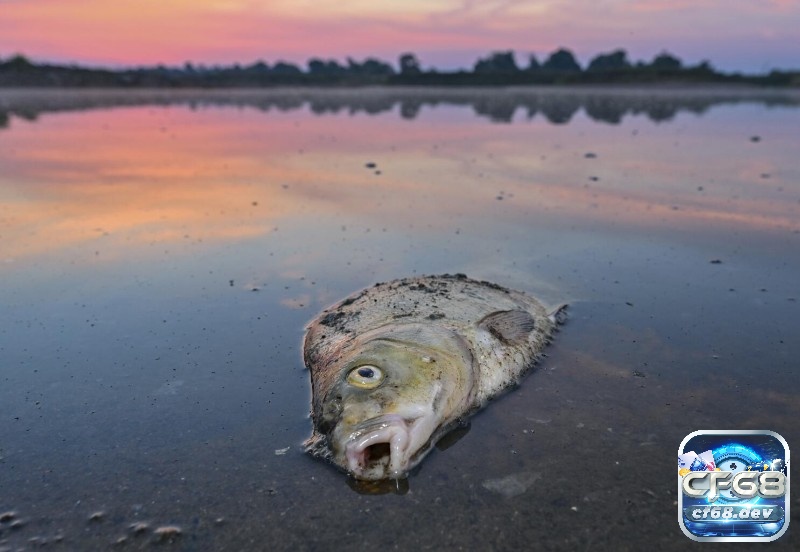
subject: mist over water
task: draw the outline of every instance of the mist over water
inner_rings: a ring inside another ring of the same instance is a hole
[[[799,443],[800,346],[794,336],[800,320],[800,95],[792,91],[526,89],[457,91],[364,89],[331,91],[97,92],[1,92],[0,104],[0,511],[15,515],[0,524],[0,550],[47,542],[57,549],[102,549],[122,538],[127,549],[149,548],[158,526],[180,526],[172,548],[191,550],[274,548],[327,550],[371,546],[437,548],[643,549],[685,547],[676,518],[675,452],[684,436],[697,429],[769,429]],[[570,318],[537,368],[515,389],[472,418],[469,431],[429,456],[409,479],[392,489],[349,486],[347,476],[301,452],[301,443],[310,433],[308,376],[299,353],[304,324],[323,308],[362,287],[404,276],[459,272],[529,292],[552,304],[570,302]],[[799,544],[791,531],[771,546],[789,550]],[[138,533],[129,527],[141,521],[149,528]]]

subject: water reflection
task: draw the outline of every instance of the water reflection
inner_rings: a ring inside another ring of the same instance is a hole
[[[716,105],[756,103],[771,107],[797,107],[800,103],[800,93],[794,90],[724,89],[622,89],[554,88],[466,89],[398,89],[328,90],[304,89],[289,90],[181,91],[67,91],[55,92],[7,91],[0,95],[0,128],[7,127],[12,115],[32,122],[42,113],[128,106],[152,105],[163,106],[186,105],[193,109],[209,105],[247,107],[263,111],[275,110],[282,112],[306,109],[317,115],[342,113],[375,115],[397,110],[403,119],[412,120],[418,117],[422,109],[440,106],[467,106],[477,115],[498,123],[510,123],[520,111],[528,120],[540,115],[553,124],[566,124],[582,109],[591,120],[618,125],[626,115],[642,115],[655,122],[671,121],[682,111],[701,115]]]
[[[92,243],[112,257],[132,248],[160,243],[230,242],[272,234],[283,224],[302,222],[311,234],[326,220],[338,227],[354,217],[361,223],[398,229],[411,224],[429,236],[495,224],[499,216],[506,224],[566,219],[575,224],[620,224],[673,230],[701,226],[800,229],[789,119],[763,143],[752,141],[753,124],[764,125],[765,114],[742,119],[735,126],[713,127],[711,142],[705,125],[675,134],[659,127],[587,125],[587,120],[620,121],[625,113],[645,113],[653,122],[687,108],[699,113],[720,101],[755,102],[749,93],[735,93],[721,101],[717,93],[698,93],[687,98],[680,95],[596,92],[453,92],[440,98],[430,93],[371,90],[360,93],[299,91],[296,95],[252,92],[210,93],[3,93],[4,111],[34,123],[22,123],[1,134],[0,225],[4,236],[3,259],[31,255]],[[520,120],[511,125],[489,125],[452,105],[465,105],[495,120],[511,120],[519,107],[547,114],[549,123],[574,121],[561,127]],[[401,115],[416,105],[435,106],[413,126],[388,111],[399,105]],[[378,117],[317,116],[298,109],[306,104],[315,113],[384,113]],[[792,97],[778,94],[762,100],[772,105],[794,106]],[[308,296],[285,299],[286,306],[308,305]],[[40,113],[61,113],[36,122]],[[572,118],[581,107],[587,117]]]

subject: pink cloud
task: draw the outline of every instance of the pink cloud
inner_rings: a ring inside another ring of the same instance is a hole
[[[499,49],[514,49],[521,53],[535,52],[541,57],[562,45],[572,48],[584,62],[596,53],[618,47],[629,48],[633,57],[650,57],[664,48],[690,60],[711,57],[719,67],[744,68],[756,59],[784,67],[798,63],[790,50],[800,47],[797,28],[800,23],[800,2],[785,0],[746,2],[735,0],[607,0],[603,2],[499,0],[440,0],[435,2],[393,1],[342,4],[323,0],[307,4],[283,2],[221,1],[201,3],[177,0],[171,2],[78,0],[69,3],[52,0],[0,1],[0,57],[21,51],[35,58],[96,63],[139,64],[198,62],[225,63],[283,59],[303,64],[311,56],[362,58],[373,54],[393,62],[400,53],[414,50],[423,61],[443,67],[471,66],[477,56]]]

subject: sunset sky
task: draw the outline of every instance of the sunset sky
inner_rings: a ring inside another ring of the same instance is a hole
[[[261,59],[271,62],[281,59],[304,65],[311,56],[339,59],[375,56],[394,63],[401,52],[414,51],[424,66],[445,69],[471,66],[477,58],[493,50],[514,49],[523,63],[529,52],[541,59],[561,45],[572,49],[584,65],[597,53],[623,47],[633,60],[649,59],[666,49],[691,64],[708,58],[716,68],[728,71],[762,72],[774,68],[800,68],[800,0],[351,0],[347,2],[327,0],[0,0],[0,59],[20,52],[35,60],[116,66],[197,63],[249,63]]]

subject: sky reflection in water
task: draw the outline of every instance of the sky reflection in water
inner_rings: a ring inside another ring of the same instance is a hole
[[[714,97],[679,102],[676,98],[626,97],[545,96],[515,101],[502,95],[472,98],[471,107],[510,124],[493,124],[469,115],[469,97],[424,110],[412,124],[398,115],[411,104],[425,106],[424,98],[395,105],[376,116],[341,114],[349,107],[345,98],[317,99],[310,110],[326,114],[315,118],[304,105],[272,101],[287,110],[262,112],[264,98],[242,97],[236,109],[221,107],[200,95],[201,107],[141,105],[110,110],[49,113],[46,107],[35,124],[15,117],[12,104],[10,127],[1,133],[4,257],[25,256],[103,240],[126,250],[142,244],[197,239],[227,242],[266,235],[284,220],[304,221],[309,230],[327,217],[364,224],[435,226],[426,236],[486,223],[558,216],[580,224],[623,224],[628,228],[667,229],[702,226],[798,229],[797,202],[790,189],[799,175],[791,163],[794,116],[790,100],[771,110],[757,104],[712,108]],[[348,108],[369,110],[370,102],[386,110],[388,100],[369,90]],[[623,124],[595,124],[593,120],[617,121],[629,109]],[[651,117],[677,112],[668,124]],[[558,119],[558,106],[563,104],[568,118]],[[374,161],[380,174],[364,166]],[[696,111],[713,111],[703,120]],[[533,119],[521,112],[524,102]]]

